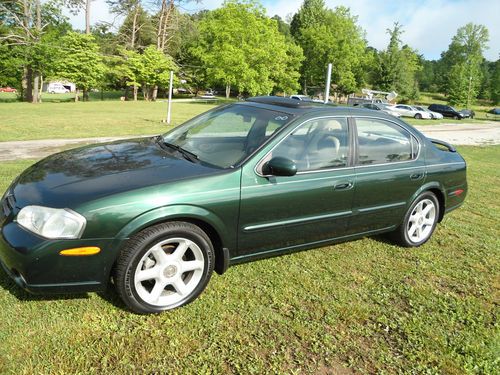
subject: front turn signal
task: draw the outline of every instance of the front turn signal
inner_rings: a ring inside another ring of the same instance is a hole
[[[98,247],[81,247],[79,248],[75,248],[62,250],[59,254],[63,256],[88,256],[97,254],[102,250]]]

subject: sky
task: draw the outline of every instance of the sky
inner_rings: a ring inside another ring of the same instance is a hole
[[[483,25],[488,28],[490,37],[489,48],[484,52],[484,56],[491,61],[496,61],[500,56],[500,0],[353,0],[349,1],[333,0],[325,0],[326,5],[331,8],[341,5],[351,8],[351,14],[358,16],[358,24],[366,33],[366,38],[369,45],[378,49],[383,49],[387,46],[389,38],[386,29],[391,28],[396,21],[403,25],[404,32],[401,38],[403,42],[415,49],[427,59],[439,59],[441,53],[447,49],[458,28],[470,22]],[[284,19],[293,15],[300,7],[304,0],[261,0],[269,16],[278,15]],[[115,16],[109,14],[105,0],[95,0],[92,4],[91,22],[103,21],[112,22]],[[193,1],[183,5],[186,11],[193,12],[205,9],[213,9],[219,7],[224,0],[203,0],[199,2]],[[68,14],[74,27],[84,29],[84,15],[73,16]]]

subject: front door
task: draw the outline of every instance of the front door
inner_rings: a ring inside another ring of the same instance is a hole
[[[266,253],[295,248],[305,244],[320,243],[345,234],[350,216],[354,185],[354,169],[351,162],[350,134],[346,118],[323,117],[306,121],[291,132],[270,152],[258,163],[248,163],[243,169],[241,187],[241,203],[240,210],[238,259],[257,253]],[[297,165],[298,173],[290,177],[263,176],[262,165],[275,156],[285,157],[294,161]]]

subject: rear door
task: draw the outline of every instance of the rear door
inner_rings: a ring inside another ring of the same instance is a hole
[[[357,147],[355,171],[356,175],[353,206],[353,215],[349,233],[360,233],[391,228],[397,226],[401,222],[412,195],[419,189],[425,179],[425,164],[422,158],[418,158],[420,146],[416,137],[395,122],[386,119],[365,117],[355,117],[355,131]]]

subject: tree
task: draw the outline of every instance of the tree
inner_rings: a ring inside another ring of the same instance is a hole
[[[361,72],[366,52],[366,42],[363,37],[363,32],[356,23],[358,19],[351,15],[349,9],[344,7],[338,7],[333,10],[328,10],[320,17],[316,15],[320,22],[312,23],[299,29],[299,42],[304,51],[305,58],[302,68],[303,89],[306,93],[308,85],[321,85],[325,79],[325,74],[328,63],[333,63],[332,80],[335,85],[335,91],[342,94],[348,94],[354,92],[361,84],[362,76]]]
[[[2,49],[6,50],[7,61],[1,62],[10,70],[17,70],[13,76],[19,81],[19,72],[21,72],[21,95],[24,100],[35,103],[40,101],[39,94],[41,90],[43,73],[50,70],[52,56],[54,31],[64,32],[70,27],[66,17],[62,16],[60,8],[60,1],[52,0],[43,3],[39,0],[17,0],[0,2],[0,40],[3,44]]]
[[[140,68],[137,79],[142,84],[144,96],[146,100],[156,100],[156,91],[159,86],[168,86],[170,77],[170,70],[174,71],[178,69],[170,56],[165,54],[153,46],[148,46],[140,57],[141,70]]]
[[[76,92],[75,101],[79,101],[79,89],[87,91],[97,86],[105,69],[99,49],[94,37],[91,35],[71,32],[61,38],[61,48],[55,66],[55,76],[75,83],[77,89]]]
[[[94,0],[64,0],[66,4],[70,9],[70,11],[74,14],[76,14],[83,10],[85,14],[85,33],[90,35],[91,31],[90,21],[91,11],[91,2]]]
[[[198,25],[200,36],[199,44],[191,49],[192,53],[198,58],[206,68],[207,74],[214,84],[222,84],[226,86],[226,97],[229,97],[232,85],[236,87],[240,93],[246,92],[251,95],[269,94],[280,85],[289,90],[294,90],[293,80],[297,78],[296,61],[302,60],[301,51],[297,46],[293,47],[286,43],[285,37],[279,32],[277,22],[266,17],[264,9],[259,5],[251,1],[240,2],[231,0],[224,2],[221,8],[208,12],[206,16],[202,18]]]
[[[495,63],[495,67],[492,74],[491,81],[491,98],[494,104],[499,104],[500,102],[500,59],[498,59]]]
[[[304,0],[302,5],[298,12],[294,14],[290,26],[290,31],[293,37],[300,42],[302,30],[319,25],[323,24],[325,21],[327,16],[328,10],[325,6],[324,0]]]
[[[489,39],[488,30],[485,26],[469,23],[458,29],[448,49],[443,55],[442,59],[446,62],[449,68],[448,79],[448,88],[449,102],[454,105],[464,105],[468,108],[472,101],[476,99],[482,79],[481,68],[481,64],[483,60],[483,52],[487,47],[487,43]]]
[[[112,13],[125,18],[118,31],[118,38],[121,44],[132,50],[137,49],[143,50],[147,46],[155,43],[156,34],[150,16],[144,9],[140,0],[107,0],[111,13]]]
[[[439,91],[439,87],[437,83],[438,76],[437,69],[438,62],[433,60],[424,60],[423,56],[419,56],[419,64],[423,68],[416,73],[416,79],[419,85],[419,89],[422,91],[433,92]]]
[[[401,101],[406,101],[412,99],[417,99],[419,95],[416,74],[421,68],[418,54],[407,45],[401,46],[402,43],[400,37],[403,32],[402,27],[399,23],[395,23],[393,29],[388,29],[387,32],[390,36],[390,40],[387,49],[378,54],[377,63],[377,71],[375,75],[375,83],[378,88],[385,91],[393,91],[397,92]]]

